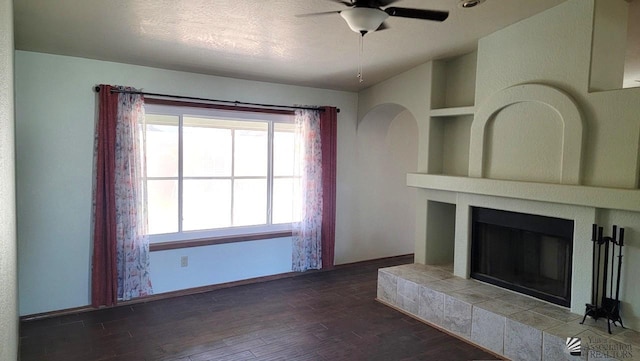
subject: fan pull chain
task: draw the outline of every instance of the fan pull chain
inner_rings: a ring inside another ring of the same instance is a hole
[[[363,81],[363,67],[362,63],[363,63],[364,42],[364,37],[365,33],[362,33],[360,38],[359,41],[359,55],[358,68],[358,72],[357,76],[361,84]]]

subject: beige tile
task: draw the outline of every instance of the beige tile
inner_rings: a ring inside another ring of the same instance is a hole
[[[416,272],[412,273],[408,273],[401,276],[398,276],[409,281],[422,285],[439,280],[439,278],[432,276],[430,273],[426,272]]]
[[[611,325],[611,334],[608,333],[607,320],[606,318],[600,318],[596,320],[588,316],[585,320],[584,325],[588,326],[591,331],[604,335],[607,337],[615,336],[624,332],[628,330],[619,326]]]
[[[493,299],[491,300],[474,304],[474,308],[480,308],[500,315],[507,316],[516,313],[525,311],[525,309],[503,301],[499,299]]]
[[[640,347],[640,332],[639,332],[632,330],[626,330],[614,335],[613,336],[612,338],[618,341],[638,347]]]
[[[531,309],[531,311],[565,322],[580,320],[582,319],[582,315],[575,314],[564,308],[555,305],[547,304]]]
[[[442,326],[444,321],[444,312],[445,294],[421,285],[418,314],[420,318],[438,325]]]
[[[403,265],[404,268],[412,270],[419,272],[423,272],[433,267],[425,264],[419,263],[411,263]]]
[[[506,302],[514,304],[514,305],[528,310],[533,308],[542,306],[548,304],[541,301],[527,296],[511,292],[505,291],[507,293],[504,295],[499,297],[500,300]]]
[[[508,358],[515,360],[528,361],[542,361],[542,331],[529,325],[506,318],[505,326],[504,353]]]
[[[452,273],[449,272],[436,267],[433,267],[426,271],[426,275],[435,279],[439,280],[448,279],[454,277]]]
[[[496,286],[479,283],[478,285],[472,288],[474,293],[486,296],[492,299],[504,297],[510,294],[510,292]]]
[[[419,264],[405,264],[407,265],[402,265],[379,269],[380,271],[394,275],[399,277],[411,280],[417,283],[423,284],[432,281],[454,277],[451,273],[444,271],[437,267]]]
[[[444,292],[449,295],[462,301],[466,302],[470,304],[475,304],[487,301],[492,298],[480,292],[477,292],[476,287],[471,287],[473,288],[463,289],[458,291],[452,292]]]
[[[535,328],[542,331],[550,328],[555,327],[563,323],[563,322],[528,310],[521,312],[512,314],[507,318],[518,322]]]
[[[411,265],[398,265],[400,266],[396,266],[384,268],[379,269],[379,272],[387,273],[393,275],[398,276],[402,276],[416,271],[409,267]]]
[[[575,337],[579,334],[589,329],[586,325],[582,325],[577,321],[571,321],[573,322],[563,323],[557,326],[546,329],[544,333],[556,336],[560,338]]]
[[[453,297],[445,294],[445,304],[443,325],[446,329],[462,336],[468,339],[470,338],[472,319],[472,305],[455,297]]]
[[[453,273],[446,270],[441,267],[442,266],[436,265],[427,265],[415,263],[414,264],[410,264],[404,265],[406,269],[413,270],[411,271],[422,273],[428,273],[433,272],[438,273],[445,272],[449,277],[454,275],[453,274]]]
[[[454,268],[453,262],[449,264],[437,265],[435,266],[443,270],[452,274],[453,274]]]
[[[451,277],[453,278],[444,279],[430,282],[425,285],[432,289],[437,291],[452,292],[460,290],[477,286],[479,284],[477,281],[470,279],[466,279],[458,277]]]
[[[473,306],[472,313],[472,319],[471,340],[475,343],[480,345],[490,350],[499,354],[503,354],[504,350],[504,339],[505,317],[501,315],[479,308]]]
[[[420,289],[419,285],[415,283],[399,277],[397,281],[397,294],[396,305],[403,310],[415,315],[419,314],[418,313],[418,303],[420,296]]]
[[[377,298],[396,306],[397,294],[397,281],[398,277],[381,269],[378,273]]]

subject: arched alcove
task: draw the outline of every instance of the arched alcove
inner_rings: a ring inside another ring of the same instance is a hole
[[[371,109],[365,114],[361,118],[358,123],[358,129],[362,123],[366,123],[382,121],[385,122],[389,122],[395,118],[401,113],[408,110],[403,106],[398,104],[392,103],[386,103],[375,106]]]
[[[476,113],[471,128],[469,158],[469,176],[479,178],[496,176],[500,179],[525,180],[565,184],[580,184],[584,130],[582,116],[576,103],[569,95],[558,89],[546,85],[534,84],[526,84],[507,88],[495,94],[484,103]],[[511,131],[516,139],[507,140],[495,138],[495,135],[503,136]],[[531,173],[541,168],[552,169],[541,175]],[[530,172],[522,172],[523,168],[528,167],[527,162],[532,162]],[[512,172],[513,178],[507,168],[519,167]],[[543,159],[532,159],[537,156]]]
[[[368,257],[374,258],[413,253],[415,233],[415,190],[406,186],[406,174],[416,170],[418,153],[418,124],[412,113],[405,108],[396,104],[385,104],[374,108],[364,116],[358,125],[357,134],[356,172],[358,176],[358,186],[355,190],[358,212],[356,216],[360,245],[369,252]]]

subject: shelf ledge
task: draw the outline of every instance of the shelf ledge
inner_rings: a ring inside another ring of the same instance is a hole
[[[640,190],[636,189],[607,188],[576,185],[555,184],[531,182],[502,180],[427,174],[419,173],[408,173],[407,178],[407,185],[411,187],[436,190],[520,199],[563,204],[640,212]]]
[[[468,106],[464,107],[456,107],[446,108],[432,109],[430,112],[430,116],[435,117],[452,117],[464,115],[474,115],[475,111],[475,106]]]

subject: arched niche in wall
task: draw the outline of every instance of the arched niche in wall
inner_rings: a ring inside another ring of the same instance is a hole
[[[469,161],[469,177],[490,178],[568,184],[580,184],[584,133],[582,115],[575,101],[566,93],[550,86],[537,84],[526,84],[507,88],[493,95],[478,109],[471,127]]]
[[[377,106],[373,108],[363,116],[358,125],[357,131],[358,147],[359,154],[366,157],[365,153],[385,151],[396,160],[393,162],[404,164],[403,168],[407,168],[405,173],[416,171],[418,142],[418,122],[411,112],[406,108],[400,105],[393,103],[385,103]],[[376,161],[374,156],[372,160]],[[379,154],[376,156],[383,156]]]
[[[416,170],[418,151],[418,124],[412,113],[402,106],[388,103],[373,107],[358,124],[356,140],[357,140],[356,170],[358,187],[353,189],[354,200],[357,204],[358,214],[355,215],[359,236],[355,244],[370,253],[367,257],[376,258],[402,254],[413,253],[415,240],[415,224],[416,190],[406,186],[406,174]]]

